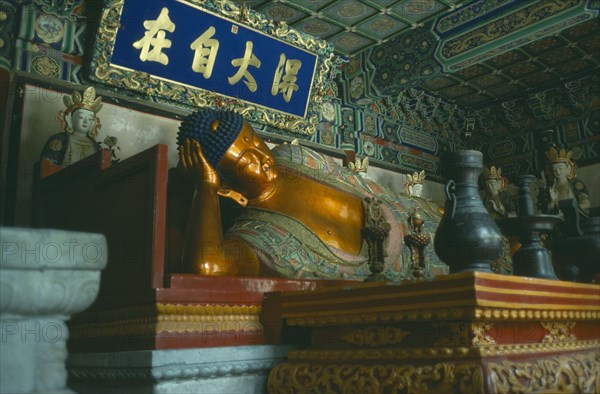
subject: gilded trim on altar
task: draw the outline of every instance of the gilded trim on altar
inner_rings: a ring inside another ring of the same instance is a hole
[[[328,89],[333,84],[334,77],[339,71],[339,66],[345,61],[333,54],[333,45],[289,27],[285,22],[274,22],[255,12],[244,5],[240,6],[229,0],[210,1],[204,0],[185,0],[191,4],[196,5],[274,37],[282,41],[312,52],[317,55],[317,71],[312,83],[307,114],[305,118],[287,114],[238,99],[221,95],[207,90],[156,78],[147,73],[111,66],[111,57],[117,34],[120,19],[125,0],[108,0],[103,11],[98,32],[96,37],[93,58],[91,62],[91,77],[99,82],[192,107],[221,107],[234,110],[251,122],[268,125],[280,129],[302,134],[311,135],[315,133],[321,105]]]
[[[477,308],[475,312],[475,317],[480,318],[504,320],[521,320],[558,319],[592,320],[599,319],[600,317],[600,312],[592,310],[530,310],[520,309],[516,310],[512,309],[481,309]]]
[[[600,345],[600,340],[583,341],[556,343],[543,343],[508,345],[464,346],[446,346],[403,348],[393,348],[389,347],[377,349],[346,349],[342,350],[330,349],[312,349],[291,351],[288,355],[288,360],[335,360],[339,361],[348,360],[419,360],[442,359],[455,359],[476,358],[487,356],[527,355],[569,351],[597,350]]]
[[[69,324],[70,336],[75,339],[110,337],[151,335],[165,333],[221,332],[232,331],[250,331],[255,332],[264,331],[259,319],[260,307],[252,305],[193,305],[156,303],[158,304],[113,310],[87,313],[81,315]]]
[[[250,320],[216,319],[213,321],[189,322],[137,322],[117,321],[87,324],[74,326],[69,326],[69,337],[75,340],[123,337],[132,337],[153,335],[167,333],[187,334],[200,333],[246,332],[261,332],[264,330],[262,325],[258,320],[254,321]]]
[[[491,362],[487,364],[490,382],[494,393],[537,393],[541,392],[566,393],[589,393],[600,392],[600,352],[596,351],[584,354],[565,355],[533,361],[520,362],[509,360],[498,362]]]
[[[301,314],[286,314],[285,318],[288,325],[301,326],[340,325],[374,323],[384,321],[394,322],[430,320],[461,319],[480,319],[506,321],[515,320],[539,320],[558,319],[581,320],[593,320],[600,319],[600,311],[562,310],[545,310],[474,308],[447,308],[443,309],[427,309],[415,311],[395,312],[384,312],[366,313],[358,315],[335,315],[335,311],[328,311],[328,315],[320,316],[298,316]]]
[[[218,315],[232,315],[236,316],[243,315],[259,315],[261,307],[254,305],[200,305],[178,304],[169,304],[157,303],[156,306],[157,310],[160,315],[178,315],[195,316]]]
[[[106,310],[86,312],[75,316],[70,322],[103,321],[121,319],[134,319],[170,315],[193,316],[198,316],[257,315],[260,313],[261,307],[256,305],[202,305],[188,304],[154,303],[153,304],[141,305],[130,307]]]
[[[473,363],[458,365],[451,363],[441,363],[419,366],[387,364],[378,365],[344,364],[323,365],[308,363],[293,363],[285,362],[275,367],[269,375],[268,384],[269,393],[311,392],[336,393],[354,392],[359,393],[376,393],[399,392],[414,393],[418,392],[445,393],[459,392],[464,393],[481,393],[484,389],[483,369],[480,365]]]

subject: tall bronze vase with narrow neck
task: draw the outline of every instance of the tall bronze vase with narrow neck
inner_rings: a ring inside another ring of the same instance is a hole
[[[481,152],[473,150],[462,150],[446,154],[442,158],[441,163],[443,174],[447,180],[445,189],[447,198],[444,215],[435,234],[434,241],[434,249],[439,258],[450,267],[450,272],[478,271],[491,272],[490,263],[500,257],[503,251],[503,242],[501,232],[485,208],[478,191],[478,179],[483,170],[483,156]]]

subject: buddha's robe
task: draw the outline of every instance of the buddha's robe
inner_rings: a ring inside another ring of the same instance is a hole
[[[381,205],[385,219],[391,226],[391,230],[383,245],[386,251],[384,275],[392,282],[412,277],[410,249],[404,244],[403,237],[409,233],[408,217],[415,205],[425,220],[422,230],[431,236],[432,242],[425,250],[425,277],[448,273],[448,267],[440,261],[433,249],[433,238],[441,216],[433,202],[417,197],[411,197],[394,192],[340,166],[331,159],[303,146],[283,144],[272,150],[278,165],[287,166],[305,176],[361,198],[374,197],[382,201]],[[261,263],[282,276],[293,278],[362,279],[370,275],[368,263],[368,249],[365,241],[358,255],[349,254],[324,243],[307,227],[293,218],[277,212],[247,207],[228,232],[228,236],[240,238],[255,249]]]

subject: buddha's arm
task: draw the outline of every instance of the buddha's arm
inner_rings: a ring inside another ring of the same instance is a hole
[[[547,208],[548,212],[553,212],[558,209],[558,195],[554,185],[552,185],[548,188],[547,192],[548,196],[547,201]]]
[[[180,148],[180,159],[182,167],[195,184],[195,189],[184,238],[183,253],[182,260],[191,272],[208,275],[235,275],[239,274],[252,275],[257,273],[258,263],[256,256],[249,247],[241,241],[224,239],[222,225],[218,192],[220,185],[219,176],[205,159],[197,142],[186,140]]]
[[[575,178],[575,179],[571,181],[571,188],[572,192],[576,199],[580,209],[585,213],[589,215],[589,210],[591,206],[591,203],[588,190],[585,184],[579,179]]]
[[[578,199],[578,203],[581,209],[585,211],[586,212],[588,212],[591,206],[591,204],[590,199],[588,194],[584,192],[583,192],[579,194]]]
[[[223,239],[219,202],[216,188],[209,184],[205,183],[198,183],[195,188],[194,194],[185,233],[183,252],[182,258],[185,265],[194,273],[209,274],[214,274],[220,271],[222,265],[221,254]]]

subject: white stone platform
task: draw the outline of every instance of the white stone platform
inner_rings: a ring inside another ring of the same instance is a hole
[[[109,353],[78,353],[69,355],[67,366],[69,373],[69,386],[81,394],[92,393],[108,394],[113,393],[204,393],[208,394],[217,393],[266,393],[268,374],[273,367],[286,359],[287,353],[293,348],[289,346],[257,345],[251,346],[188,349],[133,351]]]

